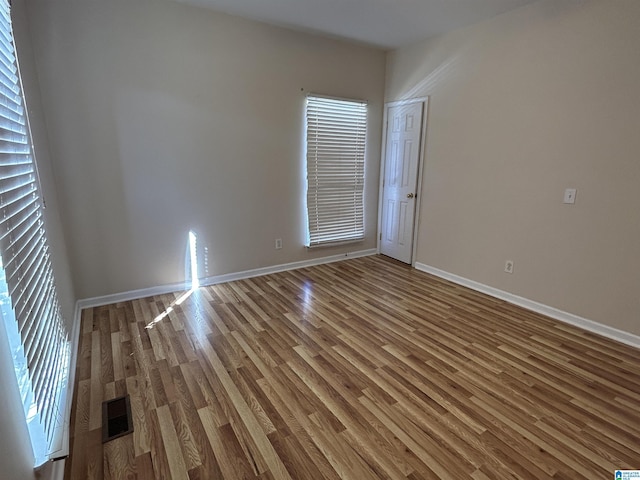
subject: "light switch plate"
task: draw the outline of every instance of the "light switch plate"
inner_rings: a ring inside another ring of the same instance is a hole
[[[566,204],[574,204],[575,202],[576,197],[577,189],[571,188],[569,188],[565,190],[563,203]]]

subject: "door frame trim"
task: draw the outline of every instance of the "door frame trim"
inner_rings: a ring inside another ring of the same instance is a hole
[[[427,134],[427,129],[429,113],[429,96],[425,96],[396,101],[384,102],[383,123],[383,132],[382,139],[379,184],[378,221],[376,238],[377,252],[379,255],[381,250],[382,216],[383,189],[384,173],[387,159],[386,150],[387,145],[388,113],[389,109],[393,107],[419,103],[423,103],[422,123],[420,145],[420,150],[418,158],[417,184],[416,191],[418,200],[414,210],[411,266],[415,268],[416,259],[420,212],[420,207],[422,203],[422,198],[423,176]]]

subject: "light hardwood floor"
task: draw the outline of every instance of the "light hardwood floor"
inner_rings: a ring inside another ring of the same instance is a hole
[[[178,305],[181,294],[157,296],[83,311],[71,429],[71,455],[66,465],[66,479],[305,479],[553,479],[613,479],[615,469],[640,468],[640,351],[614,342],[420,272],[384,257],[367,257],[198,289]],[[101,444],[101,401],[130,394],[135,433]]]

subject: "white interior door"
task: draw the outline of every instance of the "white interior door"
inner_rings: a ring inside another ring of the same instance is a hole
[[[423,101],[404,105],[390,106],[387,113],[386,146],[383,182],[380,253],[410,264],[412,260],[417,190],[423,115]]]

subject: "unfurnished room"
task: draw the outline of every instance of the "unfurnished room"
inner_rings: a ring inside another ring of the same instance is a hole
[[[640,0],[0,0],[0,400],[0,477],[4,480],[159,479],[163,480],[640,479]]]

